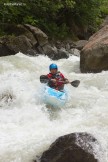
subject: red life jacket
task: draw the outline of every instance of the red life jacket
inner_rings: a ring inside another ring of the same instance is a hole
[[[54,88],[59,87],[63,85],[65,85],[61,82],[59,81],[63,81],[65,79],[64,75],[60,72],[55,73],[57,74],[53,74],[51,73],[47,74],[47,77],[50,79],[56,79],[57,81],[57,83],[53,83],[52,81],[51,86],[52,87],[56,87]]]

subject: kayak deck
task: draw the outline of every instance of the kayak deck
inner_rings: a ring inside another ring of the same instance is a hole
[[[44,96],[44,101],[45,103],[53,106],[54,107],[61,107],[65,105],[67,99],[67,95],[65,91],[61,92],[63,91],[59,91],[51,88],[47,86],[46,85],[45,89],[44,93],[45,91]]]

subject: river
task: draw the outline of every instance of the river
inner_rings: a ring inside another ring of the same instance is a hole
[[[51,143],[55,141],[59,136],[75,132],[87,132],[92,134],[99,142],[102,147],[102,153],[98,152],[99,158],[101,162],[108,162],[108,71],[104,71],[100,73],[96,74],[81,74],[79,67],[79,57],[71,56],[67,59],[61,59],[57,61],[53,61],[46,56],[29,57],[21,53],[12,56],[0,57],[0,162],[31,162],[37,156],[41,155],[41,153],[49,147]],[[78,79],[81,82],[78,88],[75,88],[70,85],[66,85],[65,87],[68,93],[68,101],[65,107],[58,109],[48,109],[42,100],[42,88],[45,86],[39,82],[39,75],[46,74],[50,71],[48,68],[50,63],[55,63],[59,66],[59,70],[71,81]]]

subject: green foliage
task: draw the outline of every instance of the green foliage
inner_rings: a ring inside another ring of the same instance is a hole
[[[100,5],[101,14],[104,18],[107,14],[108,16],[108,0],[103,0],[103,2],[101,6]]]
[[[108,13],[108,0],[23,0],[20,2],[17,0],[11,0],[13,1],[7,0],[0,0],[0,7],[1,5],[0,12],[0,17],[1,23],[9,23],[22,24],[26,23],[40,27],[41,29],[47,33],[51,37],[57,37],[62,39],[69,36],[70,34],[74,34],[72,32],[72,27],[74,23],[76,25],[74,26],[85,28],[85,27],[89,28],[89,26],[92,26],[93,30],[97,29],[101,22],[103,17],[105,17]],[[1,30],[3,30],[2,27],[1,25]]]
[[[24,16],[23,22],[24,20],[24,24],[30,24],[36,26],[38,24],[38,20],[36,20],[31,16],[26,16],[25,18]]]
[[[69,30],[65,23],[60,26],[57,26],[57,23],[56,25],[53,21],[52,23],[46,24],[44,22],[44,27],[42,28],[46,29],[46,30],[49,34],[50,38],[54,38],[63,39],[67,37],[69,32]]]
[[[73,19],[74,19],[76,24],[84,26],[86,25],[87,26],[91,25],[95,27],[96,25],[96,19],[99,18],[100,14],[100,10],[99,8],[101,4],[101,1],[103,0],[89,0],[91,1],[84,0],[78,1],[80,0],[75,0],[76,4],[74,9],[73,12]]]

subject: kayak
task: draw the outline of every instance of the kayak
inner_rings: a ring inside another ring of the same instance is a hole
[[[66,91],[59,91],[47,86],[46,85],[44,92],[44,103],[45,103],[54,107],[63,107],[66,103],[67,99],[67,95]]]
[[[45,87],[44,96],[44,103],[47,103],[45,104],[50,105],[54,107],[63,107],[66,103],[67,99],[67,95],[65,91],[59,91],[47,86]]]

